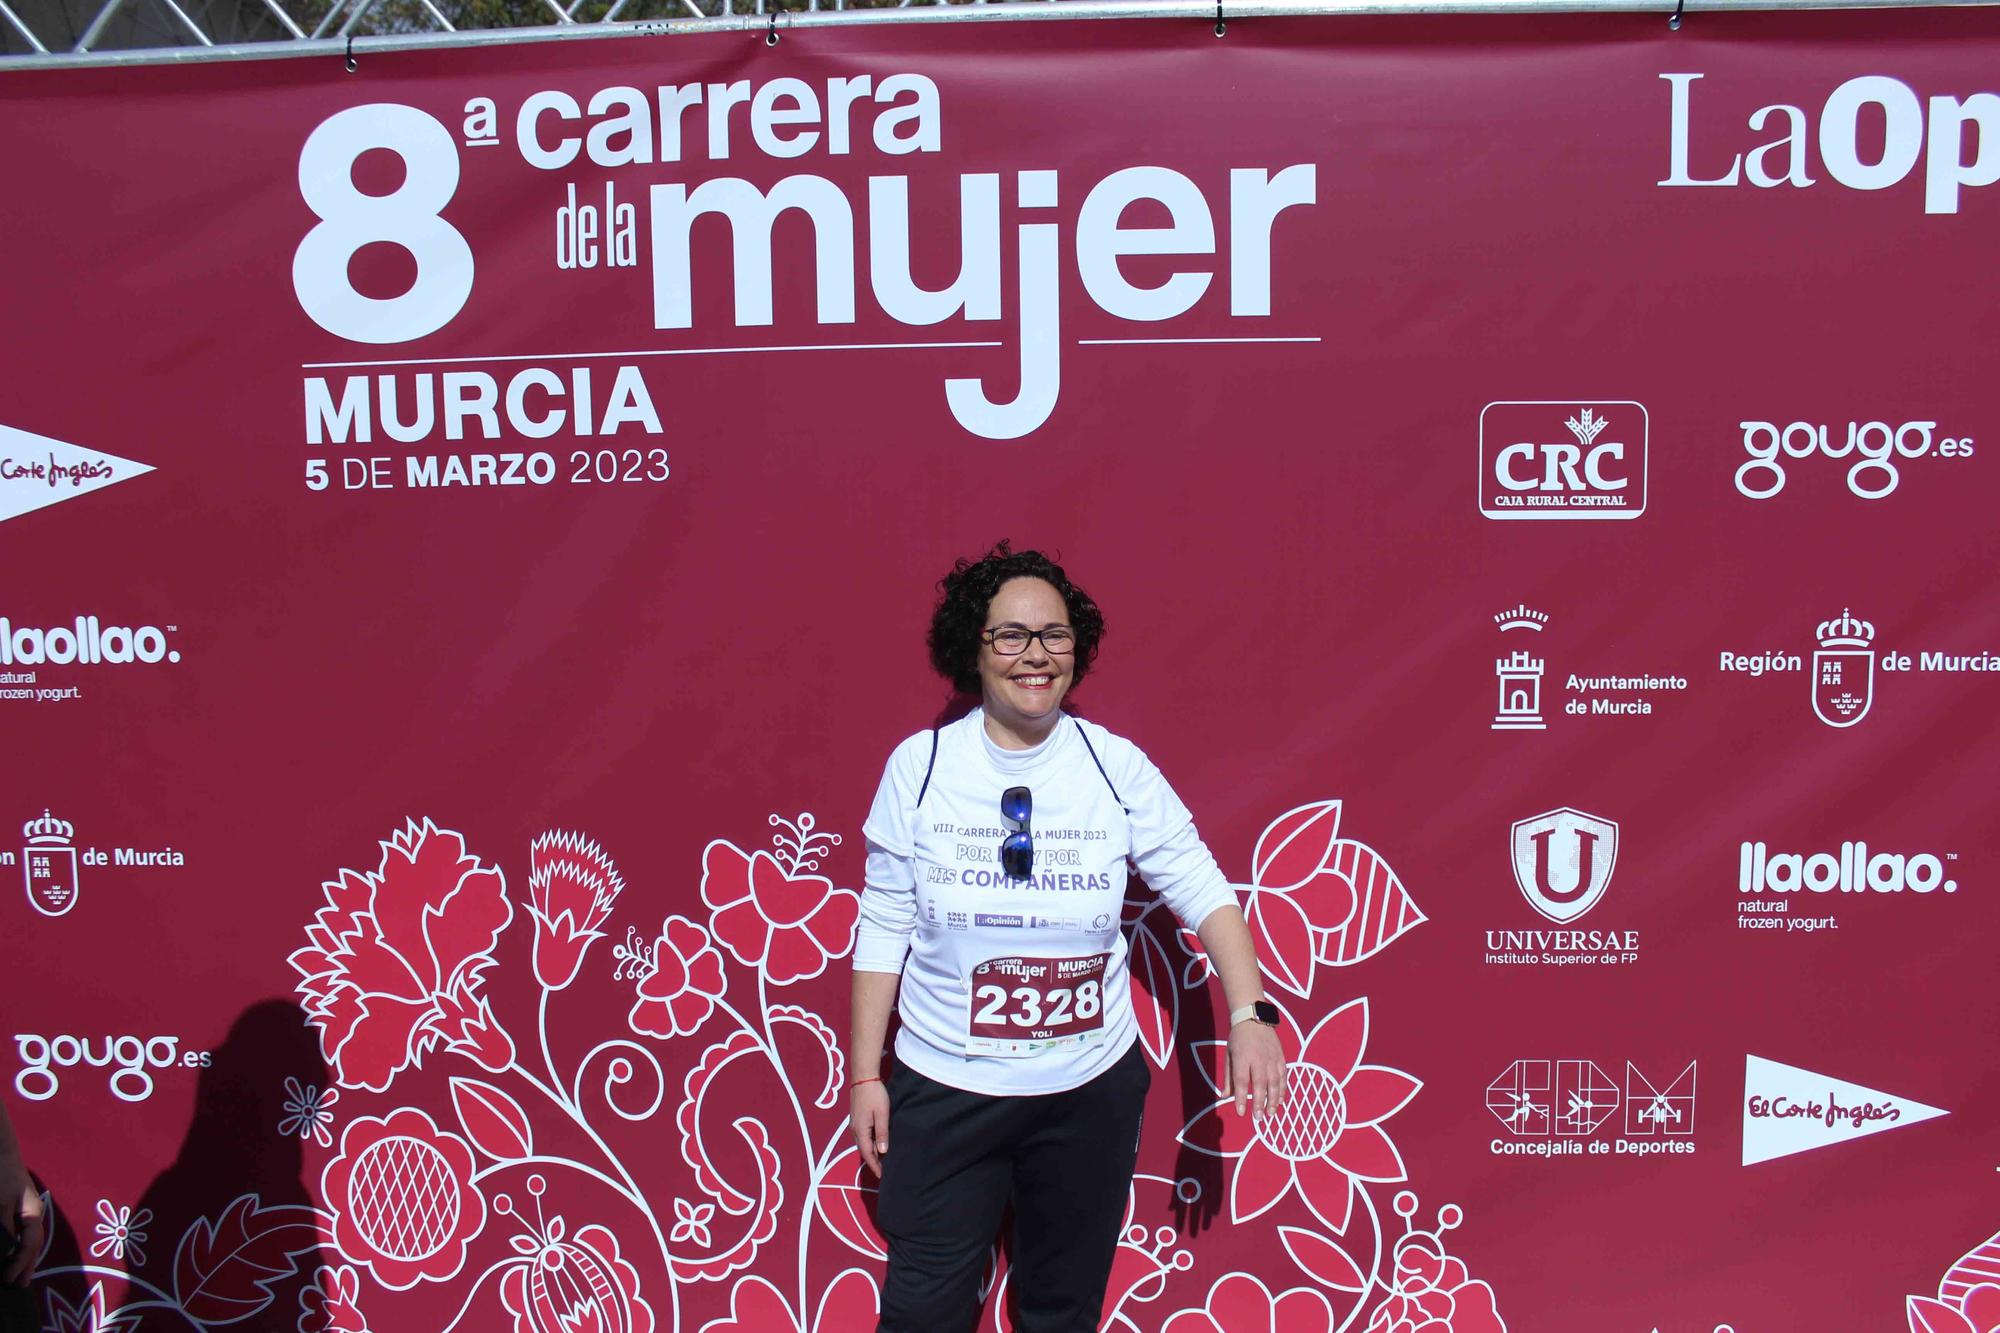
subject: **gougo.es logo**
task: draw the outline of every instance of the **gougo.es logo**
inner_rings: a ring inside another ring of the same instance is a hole
[[[180,1037],[92,1036],[16,1034],[14,1038],[21,1066],[13,1081],[14,1089],[24,1099],[44,1102],[54,1097],[61,1087],[60,1072],[84,1066],[112,1070],[107,1083],[113,1095],[126,1102],[142,1102],[154,1092],[153,1070],[208,1068],[213,1061],[210,1051],[180,1050]]]
[[[1844,435],[1824,424],[1796,421],[1784,425],[1770,421],[1747,420],[1739,422],[1748,459],[1735,470],[1735,489],[1750,499],[1768,499],[1778,494],[1787,483],[1786,459],[1803,460],[1817,455],[1836,460],[1853,459],[1846,476],[1849,491],[1864,499],[1880,499],[1895,491],[1901,480],[1898,462],[1930,457],[1949,459],[1972,457],[1975,441],[1969,436],[1937,436],[1937,421],[1910,421],[1895,427],[1883,421],[1847,422]]]

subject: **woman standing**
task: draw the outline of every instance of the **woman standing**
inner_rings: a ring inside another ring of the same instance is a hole
[[[1097,605],[1046,556],[1001,544],[977,561],[960,560],[944,581],[928,639],[933,667],[983,705],[955,723],[911,736],[894,750],[864,829],[868,852],[852,997],[852,1124],[862,1158],[881,1178],[877,1217],[890,1249],[879,1333],[957,1333],[975,1326],[980,1280],[1005,1207],[1012,1203],[1011,1285],[1017,1333],[1087,1333],[1096,1330],[1133,1170],[1149,1074],[1132,1010],[1121,914],[1128,861],[1202,940],[1230,1006],[1229,1075],[1238,1110],[1283,1105],[1284,1072],[1275,1007],[1264,1001],[1254,947],[1233,893],[1173,790],[1137,746],[1060,709],[1066,692],[1090,670],[1104,627]],[[903,1020],[886,1085],[882,1048],[892,1007]]]

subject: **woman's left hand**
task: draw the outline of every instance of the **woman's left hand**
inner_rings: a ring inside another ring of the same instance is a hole
[[[1283,1108],[1286,1098],[1286,1070],[1282,1047],[1275,1028],[1255,1020],[1246,1020],[1232,1027],[1228,1042],[1228,1084],[1224,1093],[1235,1098],[1238,1117],[1245,1114],[1252,1101],[1259,1110],[1274,1111]]]

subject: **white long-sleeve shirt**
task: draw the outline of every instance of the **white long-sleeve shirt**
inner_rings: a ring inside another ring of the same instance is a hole
[[[1102,727],[1065,714],[1040,746],[1022,751],[1002,749],[985,732],[983,710],[938,730],[934,763],[930,731],[910,736],[893,751],[864,828],[869,857],[853,966],[859,970],[902,974],[896,1058],[933,1080],[988,1095],[1047,1094],[1079,1086],[1116,1062],[1137,1038],[1121,914],[1129,862],[1190,929],[1236,898],[1180,800],[1142,750]],[[1031,789],[1034,861],[1031,879],[1011,882],[1000,867],[999,848],[1010,828],[1000,815],[1001,794],[1015,785]]]

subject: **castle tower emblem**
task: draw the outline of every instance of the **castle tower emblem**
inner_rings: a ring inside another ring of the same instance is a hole
[[[1495,670],[1499,686],[1498,708],[1491,725],[1494,730],[1543,730],[1547,727],[1540,713],[1540,689],[1545,663],[1524,650],[1517,650],[1507,657],[1495,659]],[[1548,621],[1546,613],[1528,608],[1523,604],[1492,617],[1502,633],[1523,630],[1539,633]]]

